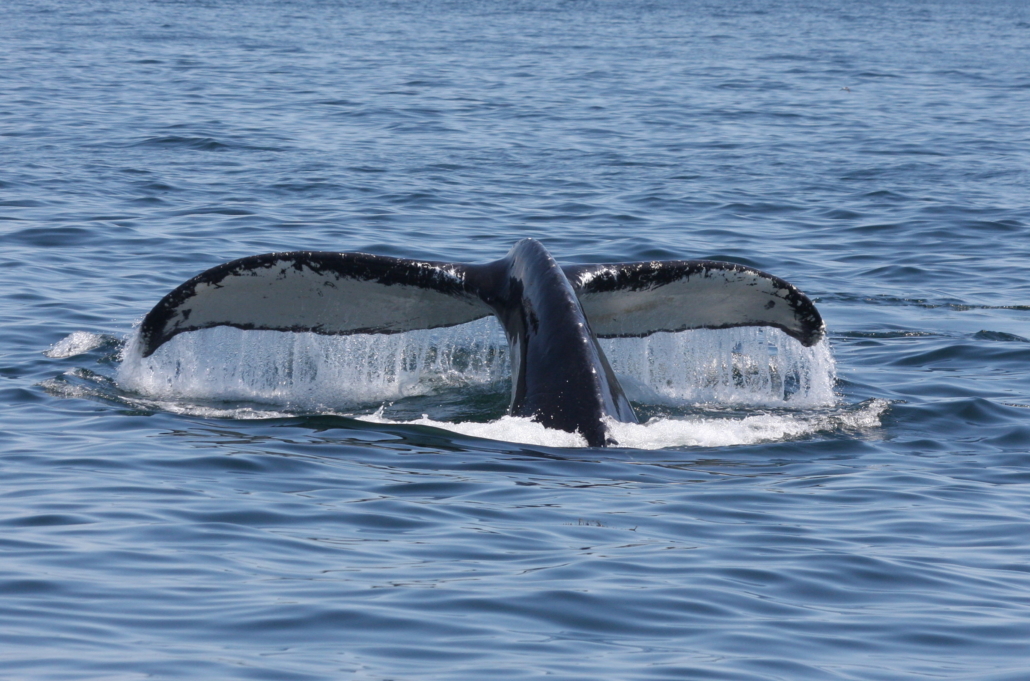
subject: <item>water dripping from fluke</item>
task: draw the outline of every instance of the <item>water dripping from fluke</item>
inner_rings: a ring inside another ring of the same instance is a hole
[[[267,418],[320,414],[345,415],[365,422],[427,426],[468,436],[551,447],[584,447],[587,443],[581,435],[547,428],[528,418],[486,414],[492,418],[449,418],[454,413],[470,414],[486,393],[496,405],[510,387],[509,347],[497,321],[486,318],[459,326],[386,335],[360,334],[345,336],[239,330],[226,326],[178,335],[146,359],[135,349],[139,338],[129,337],[117,375],[118,387],[174,412],[234,418],[234,409],[202,406],[215,401],[246,404],[245,418],[261,417],[252,405],[268,405]],[[876,426],[887,403],[867,404],[857,411],[843,405],[835,393],[835,364],[827,341],[805,348],[775,328],[745,327],[724,330],[696,330],[600,341],[614,371],[641,414],[654,414],[642,424],[608,423],[618,446],[642,449],[737,445],[804,438],[820,432]]]

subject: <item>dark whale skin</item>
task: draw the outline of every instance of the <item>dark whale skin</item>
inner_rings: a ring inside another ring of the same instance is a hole
[[[605,419],[636,423],[637,418],[594,335],[575,291],[559,265],[538,241],[527,239],[517,243],[503,259],[469,271],[469,282],[492,309],[504,328],[511,349],[512,380],[511,415],[532,418],[547,427],[581,434],[590,446],[603,446],[615,443],[606,428]]]
[[[699,260],[559,266],[541,243],[529,238],[516,243],[503,259],[483,264],[435,262],[347,252],[296,251],[249,256],[211,268],[170,291],[145,317],[140,328],[138,350],[145,358],[180,333],[221,326],[330,335],[399,333],[458,325],[494,314],[502,326],[509,342],[512,374],[511,415],[531,418],[550,428],[580,433],[591,447],[616,444],[608,428],[611,421],[637,423],[636,416],[596,338],[639,337],[696,328],[722,329],[743,326],[777,327],[808,348],[825,338],[825,327],[815,304],[788,281],[739,264]]]

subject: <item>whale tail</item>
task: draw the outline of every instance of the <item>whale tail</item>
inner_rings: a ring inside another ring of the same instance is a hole
[[[505,258],[492,263],[476,265],[423,261],[355,253],[299,251],[251,256],[214,267],[185,282],[165,296],[145,317],[140,328],[140,351],[145,358],[180,333],[221,326],[338,335],[366,333],[393,333],[458,325],[494,314],[504,327],[511,350],[513,376],[511,414],[535,418],[547,426],[583,434],[592,446],[611,444],[604,418],[633,422],[637,419],[596,339],[648,335],[663,331],[772,325],[810,347],[824,337],[824,324],[813,303],[794,286],[776,277],[741,265],[709,261],[648,262],[559,267],[540,243],[528,238],[517,243]]]
[[[487,316],[493,312],[477,292],[468,289],[466,265],[403,259],[369,254],[301,251],[250,256],[219,265],[190,279],[171,291],[145,316],[140,328],[142,356],[147,357],[178,334],[225,325],[246,330],[273,330],[338,335],[366,333],[393,333],[458,325]]]
[[[698,260],[693,261],[658,261],[564,267],[564,271],[573,286],[596,335],[603,338],[647,336],[660,331],[673,332],[697,328],[716,329],[746,326],[769,326],[778,328],[809,348],[825,336],[825,325],[813,302],[793,285],[775,276],[738,264],[714,261]]]

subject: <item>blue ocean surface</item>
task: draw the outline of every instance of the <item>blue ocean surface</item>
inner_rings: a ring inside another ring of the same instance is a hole
[[[277,679],[845,680],[952,679],[1011,681],[1030,679],[1030,5],[1021,0],[765,0],[271,1],[5,0],[0,27],[0,679]],[[827,322],[828,340],[807,350],[775,329],[703,330],[603,342],[644,423],[617,426],[618,447],[588,448],[577,436],[506,416],[511,377],[504,337],[494,321],[386,337],[338,337],[215,329],[179,336],[145,361],[130,352],[138,321],[173,287],[213,265],[246,255],[285,250],[353,251],[454,262],[492,262],[525,236],[540,240],[561,264],[700,258],[738,262],[788,279],[813,299]]]

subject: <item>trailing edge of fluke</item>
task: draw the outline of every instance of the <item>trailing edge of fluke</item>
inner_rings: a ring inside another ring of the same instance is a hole
[[[615,445],[605,421],[638,421],[596,338],[643,337],[660,331],[768,325],[782,330],[808,348],[824,338],[825,326],[814,304],[794,286],[774,276],[738,264],[710,261],[658,261],[561,267],[538,241],[526,239],[517,242],[504,258],[484,265],[431,262],[355,253],[297,251],[252,256],[219,265],[187,281],[166,295],[146,316],[140,328],[140,349],[145,358],[178,334],[217,326],[326,334],[390,333],[453,326],[494,314],[505,330],[511,351],[512,381],[511,415],[533,418],[547,427],[583,434],[590,446]]]

